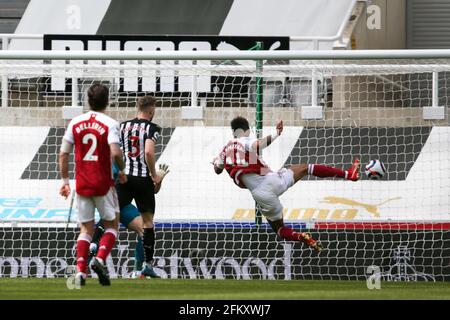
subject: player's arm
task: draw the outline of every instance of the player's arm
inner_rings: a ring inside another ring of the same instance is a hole
[[[215,173],[219,175],[220,174],[222,173],[224,169],[223,166],[223,165],[214,164],[214,169]]]
[[[69,196],[71,192],[69,180],[69,154],[72,152],[73,148],[73,144],[68,141],[64,139],[63,138],[60,151],[59,160],[59,166],[60,174],[62,181],[62,185],[59,192],[61,196],[65,197],[66,198]]]
[[[73,150],[74,142],[74,138],[72,128],[73,130],[73,124],[71,120],[63,137],[60,150],[59,161],[59,168],[60,174],[62,181],[62,185],[59,191],[60,195],[66,198],[70,195],[71,192],[69,180],[69,155]]]
[[[111,143],[110,146],[111,156],[113,160],[117,166],[119,170],[118,175],[119,182],[123,184],[124,183],[126,182],[126,176],[123,170],[125,169],[125,164],[123,158],[123,154],[119,144],[117,143]]]
[[[156,185],[160,183],[161,181],[161,177],[157,175],[155,162],[155,141],[152,139],[147,139],[145,142],[145,159],[151,175],[152,179],[155,184]]]
[[[220,155],[214,158],[212,162],[212,165],[213,163],[215,173],[219,175],[220,174],[223,172],[224,168],[225,152],[225,148],[220,154]]]
[[[277,123],[276,128],[276,134],[269,135],[260,139],[256,140],[252,145],[252,150],[256,150],[258,154],[265,148],[272,144],[274,140],[280,136],[283,130],[283,122],[282,120]]]
[[[119,169],[118,176],[119,183],[123,184],[127,182],[127,178],[123,170],[125,169],[125,164],[123,158],[123,153],[120,147],[121,146],[120,142],[119,125],[120,124],[116,123],[112,127],[108,134],[108,141],[110,149],[112,159],[115,163]]]
[[[160,135],[161,128],[157,125],[153,125],[147,127],[145,138],[144,156],[152,179],[154,183],[155,187],[158,187],[162,180],[160,176],[156,173],[155,145]]]

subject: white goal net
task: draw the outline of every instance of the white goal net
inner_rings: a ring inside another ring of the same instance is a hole
[[[209,59],[185,60],[28,60],[0,60],[0,75],[2,82],[2,107],[0,111],[0,161],[2,172],[0,187],[0,277],[57,277],[65,275],[67,267],[74,264],[74,252],[77,229],[75,207],[67,226],[70,202],[58,196],[60,184],[57,161],[61,139],[71,115],[78,113],[85,104],[85,92],[91,84],[101,82],[110,87],[110,105],[107,113],[120,122],[136,116],[136,98],[149,94],[157,98],[157,112],[153,121],[163,128],[157,147],[157,163],[168,163],[170,171],[156,197],[156,237],[155,270],[164,278],[309,279],[367,279],[369,266],[378,266],[383,280],[450,281],[450,129],[449,125],[450,64],[448,59],[395,59],[338,60],[276,59],[252,60],[225,59],[212,55]],[[387,173],[381,180],[370,180],[363,174],[359,182],[306,177],[281,196],[286,223],[299,230],[308,230],[328,248],[319,254],[300,244],[281,240],[265,222],[255,225],[255,203],[248,191],[237,188],[226,174],[216,175],[209,164],[231,137],[230,120],[237,115],[246,117],[257,134],[257,119],[262,119],[262,135],[274,133],[276,120],[283,119],[285,126],[282,136],[264,151],[263,157],[273,170],[299,163],[315,163],[347,168],[357,156],[365,166],[371,159],[379,159],[386,165]],[[132,269],[136,236],[122,228],[117,245],[107,263],[112,277],[128,277]]]

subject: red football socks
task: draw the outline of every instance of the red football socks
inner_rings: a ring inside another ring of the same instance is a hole
[[[286,240],[291,241],[300,241],[302,238],[301,234],[296,232],[291,228],[287,227],[281,227],[278,231],[279,236]]]
[[[88,234],[82,233],[78,236],[77,243],[77,268],[78,272],[87,273],[87,264],[91,239],[91,238]]]
[[[322,178],[329,177],[333,177],[346,178],[347,172],[337,168],[316,164],[309,164],[308,167],[308,173],[309,175],[313,175]]]
[[[99,258],[106,262],[106,259],[110,253],[115,243],[117,236],[117,231],[114,229],[109,228],[105,230],[105,231],[99,242],[99,247],[97,255],[97,258]]]

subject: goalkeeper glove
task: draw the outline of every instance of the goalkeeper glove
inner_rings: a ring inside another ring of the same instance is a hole
[[[166,164],[161,164],[160,163],[159,168],[156,173],[161,179],[162,181],[166,175],[170,172],[169,170],[169,166]]]

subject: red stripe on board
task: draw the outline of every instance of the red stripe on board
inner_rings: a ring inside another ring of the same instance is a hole
[[[380,229],[387,230],[385,229],[396,230],[450,230],[450,223],[432,223],[428,222],[424,223],[418,222],[316,222],[313,226],[317,229]]]

